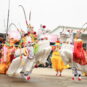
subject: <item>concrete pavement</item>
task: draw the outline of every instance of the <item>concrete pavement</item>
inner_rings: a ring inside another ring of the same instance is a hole
[[[70,69],[66,70],[63,71],[63,76],[61,77],[56,77],[55,74],[56,74],[54,70],[49,68],[36,68],[38,69],[34,69],[31,75],[31,80],[27,81],[23,79],[17,78],[9,77],[5,75],[0,75],[0,87],[87,87],[87,77],[82,77],[82,81],[77,81],[79,80],[72,81],[71,76],[72,78],[72,71]]]

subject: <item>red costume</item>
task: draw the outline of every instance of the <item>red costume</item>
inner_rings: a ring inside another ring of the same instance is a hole
[[[83,48],[83,43],[81,39],[78,39],[74,41],[74,48],[73,57],[73,61],[74,61],[80,64],[81,65],[86,65],[87,64],[87,60],[86,56],[87,58],[87,53],[86,52]]]

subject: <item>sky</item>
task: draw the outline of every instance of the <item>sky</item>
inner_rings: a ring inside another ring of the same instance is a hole
[[[82,27],[87,21],[87,10],[86,12],[87,6],[87,0],[10,0],[10,12],[9,25],[10,23],[14,23],[16,24],[18,28],[22,28],[25,32],[27,30],[26,26],[23,12],[21,8],[20,6],[19,8],[19,5],[23,5],[24,6],[27,17],[28,22],[29,20],[29,13],[31,10],[31,21],[29,23],[33,26],[36,31],[40,28],[40,24],[46,25],[47,29],[50,29],[51,30],[57,27],[58,26],[62,25],[65,26],[78,27]],[[0,32],[6,32],[7,19],[8,9],[8,4],[9,0],[0,0],[1,1],[0,4]],[[15,27],[12,27],[8,30],[10,31],[11,29],[16,30]],[[87,25],[85,26],[83,27],[86,27]]]

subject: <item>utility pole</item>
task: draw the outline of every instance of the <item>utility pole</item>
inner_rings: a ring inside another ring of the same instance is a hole
[[[31,12],[30,10],[29,17],[29,25],[31,21]]]
[[[9,0],[8,5],[8,12],[7,19],[7,23],[6,34],[6,42],[8,38],[8,33],[9,27],[8,29],[9,24],[9,20],[10,8],[10,0]]]

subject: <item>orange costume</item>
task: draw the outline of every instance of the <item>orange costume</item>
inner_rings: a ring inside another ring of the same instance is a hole
[[[14,54],[15,48],[13,45],[13,43],[9,44],[9,47],[7,44],[9,43],[5,44],[4,45],[2,49],[2,56],[0,64],[0,72],[1,74],[5,74],[8,69],[9,66],[11,62],[14,58]]]

